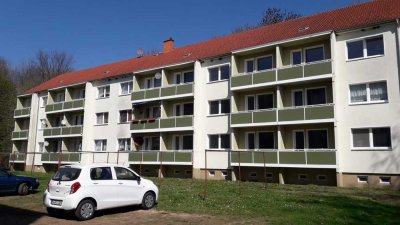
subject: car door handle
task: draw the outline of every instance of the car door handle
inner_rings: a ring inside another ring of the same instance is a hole
[[[99,183],[92,183],[97,185]]]
[[[117,183],[121,185],[125,183]]]

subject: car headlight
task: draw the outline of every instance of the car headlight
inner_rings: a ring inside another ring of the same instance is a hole
[[[39,183],[39,181],[36,177],[35,182],[38,183]]]

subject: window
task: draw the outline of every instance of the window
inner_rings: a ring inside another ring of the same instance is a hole
[[[324,49],[321,45],[321,47],[317,47],[309,48],[305,49],[305,62],[307,63],[324,60]]]
[[[304,131],[294,131],[294,149],[304,149],[305,145],[305,138]]]
[[[361,128],[357,129],[352,129],[353,147],[355,149],[375,148],[378,149],[387,149],[391,148],[391,133],[390,128]]]
[[[217,67],[210,68],[208,69],[209,73],[209,82],[217,81],[222,80],[226,80],[230,78],[230,67],[229,65],[226,65]]]
[[[184,72],[183,75],[183,82],[186,83],[190,83],[194,81],[194,72],[192,71],[188,72]]]
[[[136,175],[131,171],[125,168],[118,167],[114,167],[115,172],[117,180],[137,180],[137,178],[138,176]]]
[[[229,149],[230,147],[230,134],[215,134],[213,135],[209,135],[209,148],[212,149]]]
[[[350,101],[352,104],[363,103],[376,103],[387,102],[388,100],[387,85],[385,80],[381,82],[368,83],[362,84],[358,84],[350,85]]]
[[[132,117],[132,110],[123,110],[118,113],[120,113],[119,122],[121,123],[125,123],[130,121]]]
[[[144,137],[144,144],[142,146],[143,150],[160,150],[160,137],[154,136],[152,137]]]
[[[110,97],[110,86],[101,86],[103,87],[98,87],[98,98],[106,98]]]
[[[159,106],[155,106],[153,107],[149,107],[145,109],[144,117],[147,118],[160,118],[161,114],[161,107]]]
[[[73,115],[72,125],[74,126],[78,126],[83,125],[84,121],[84,115],[82,114],[75,114],[77,115]]]
[[[184,115],[185,116],[189,115],[193,115],[194,109],[194,104],[192,103],[185,103],[181,104],[175,104],[174,107],[174,116],[180,116]]]
[[[121,86],[121,90],[120,94],[123,95],[127,95],[132,93],[133,91],[133,82],[124,82],[126,83],[121,83],[120,86]]]
[[[215,170],[209,170],[209,176],[213,176],[211,177],[215,176]]]
[[[358,183],[368,183],[368,176],[359,176],[357,177],[358,179]]]
[[[48,97],[47,96],[43,96],[42,98],[41,96],[41,107],[45,107],[47,105]]]
[[[326,96],[326,92],[325,88],[313,88],[311,89],[307,89],[306,91],[306,95],[307,105],[312,105],[325,104],[327,103]]]
[[[123,139],[118,139],[118,151],[130,151],[131,149],[131,139],[129,138],[125,138]]]
[[[55,117],[54,118],[53,123],[53,127],[61,127],[61,123],[63,119],[63,117],[61,116],[57,116]]]
[[[228,99],[224,100],[210,101],[209,104],[210,109],[209,112],[210,115],[214,115],[230,113],[230,101],[231,100]]]
[[[65,92],[61,92],[63,93],[57,93],[56,97],[55,102],[64,102],[65,100]]]
[[[157,79],[156,77],[152,77],[148,78],[145,78],[144,81],[144,87],[145,89],[149,89],[154,88],[161,87],[162,79],[162,78]]]
[[[382,184],[390,184],[391,182],[391,177],[379,177],[381,185]]]
[[[384,47],[383,36],[379,36],[377,37],[373,37],[360,40],[353,41],[347,42],[347,56],[348,60],[353,59],[366,58],[374,56],[379,56],[384,55]]]
[[[82,140],[73,140],[72,143],[72,150],[75,152],[82,151]]]
[[[308,138],[308,148],[313,149],[324,149],[328,148],[328,131],[326,130],[308,130],[307,134]]]
[[[326,182],[327,180],[327,176],[325,175],[317,175],[317,180],[321,182]]]
[[[95,151],[106,151],[107,149],[107,140],[103,139],[105,140],[95,140]]]
[[[246,145],[247,149],[275,149],[274,134],[273,132],[267,132],[261,131],[263,132],[248,132],[246,135]]]
[[[300,181],[304,181],[308,180],[308,175],[306,174],[299,174],[298,177],[299,182]]]
[[[252,59],[248,60],[246,60],[245,63],[245,72],[249,73],[254,71],[254,60]]]
[[[76,94],[76,99],[84,99],[85,97],[85,89],[81,89],[77,91]]]
[[[291,64],[293,65],[297,65],[302,63],[302,50],[294,50],[296,51],[292,51],[291,54]]]
[[[174,136],[173,142],[174,150],[192,150],[193,148],[193,135],[182,135],[180,136]]]
[[[271,93],[267,94],[250,95],[246,96],[246,109],[249,111],[253,110],[268,109],[273,108],[274,103],[273,94]]]
[[[304,106],[304,103],[303,90],[295,90],[294,92],[293,90],[292,102],[293,106]]]
[[[99,167],[95,168],[92,168],[90,172],[91,181],[92,180],[110,180],[114,179],[112,177],[111,168],[109,167]]]
[[[245,72],[250,73],[250,72],[266,70],[271,69],[274,67],[273,64],[273,56],[271,55],[267,56],[263,56],[253,59],[249,59],[245,60]]]
[[[103,125],[108,124],[108,112],[103,112],[105,113],[96,113],[96,125]]]

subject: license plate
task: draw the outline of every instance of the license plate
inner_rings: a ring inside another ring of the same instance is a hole
[[[62,200],[51,200],[51,204],[53,205],[60,206],[62,205]]]

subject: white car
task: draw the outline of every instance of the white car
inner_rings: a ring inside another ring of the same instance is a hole
[[[97,210],[132,205],[140,205],[145,209],[153,208],[158,201],[159,193],[156,185],[152,181],[142,178],[129,168],[117,165],[103,164],[94,164],[90,165],[79,165],[61,166],[49,183],[44,195],[44,204],[47,208],[49,215],[56,215],[62,210],[75,212],[75,216],[80,220],[87,220],[92,218]]]

